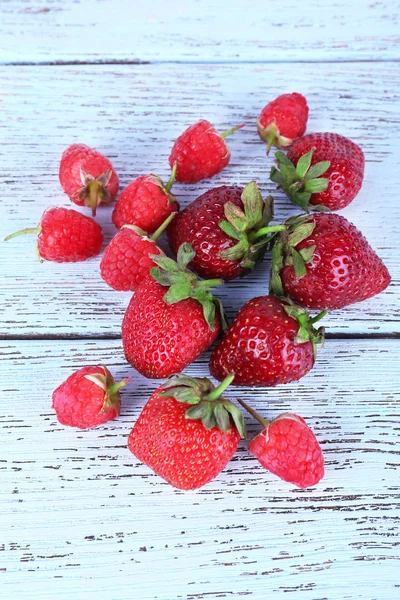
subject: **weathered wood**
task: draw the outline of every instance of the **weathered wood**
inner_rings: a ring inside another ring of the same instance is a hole
[[[326,477],[316,488],[301,491],[271,475],[247,452],[244,440],[233,460],[219,477],[196,493],[175,491],[136,459],[126,448],[127,434],[156,383],[134,374],[123,360],[119,341],[4,342],[1,347],[2,433],[0,440],[1,497],[2,503],[0,562],[3,596],[9,598],[80,600],[84,597],[125,600],[139,600],[205,599],[250,597],[259,600],[285,591],[302,592],[301,597],[308,600],[348,598],[370,600],[395,600],[398,591],[399,449],[399,377],[400,346],[396,340],[328,341],[313,371],[300,382],[267,390],[232,389],[225,395],[233,399],[238,393],[270,419],[287,410],[303,415],[319,437],[326,457]],[[71,372],[84,364],[106,363],[117,377],[133,376],[123,393],[122,415],[116,420],[89,432],[59,426],[51,407],[51,392]],[[207,368],[207,354],[186,371],[203,377]],[[249,418],[250,435],[258,428]]]
[[[300,4],[295,0],[244,3],[240,0],[232,0],[228,5],[217,0],[186,1],[174,0],[153,0],[149,3],[129,2],[122,0],[77,0],[70,2],[55,0],[42,4],[33,3],[29,0],[3,1],[0,6],[0,61],[4,63],[84,61],[187,61],[192,62],[235,61],[266,61],[383,60],[399,58],[399,4],[393,0],[374,2],[367,0],[335,0],[328,2],[309,0]]]
[[[396,63],[369,64],[296,65],[163,65],[72,67],[3,67],[0,71],[2,120],[0,124],[0,173],[3,217],[0,224],[0,240],[9,233],[36,224],[44,210],[51,205],[73,206],[62,192],[58,180],[58,165],[62,150],[72,142],[82,141],[100,149],[112,159],[124,186],[136,175],[154,171],[166,178],[168,174],[168,154],[174,139],[189,124],[205,116],[222,129],[245,121],[246,127],[231,137],[229,143],[232,153],[231,165],[218,176],[195,185],[178,184],[173,188],[182,206],[210,187],[235,183],[244,184],[254,178],[259,182],[264,194],[275,191],[267,177],[274,158],[268,158],[255,130],[255,120],[265,102],[284,91],[297,90],[306,94],[310,105],[309,131],[332,130],[347,135],[362,145],[366,155],[365,181],[361,194],[341,213],[357,225],[386,263],[394,280],[389,289],[376,298],[330,314],[325,320],[328,331],[334,334],[396,334],[400,333],[399,288],[398,233],[399,212],[398,193],[399,147],[398,97],[399,69]],[[100,278],[97,259],[78,264],[40,263],[35,259],[34,239],[19,238],[1,245],[0,262],[0,300],[4,311],[1,334],[6,336],[47,335],[119,336],[121,318],[131,295],[112,291]],[[230,317],[248,298],[266,293],[269,265],[267,260],[251,276],[224,286],[219,292]],[[276,196],[276,219],[281,220],[297,212],[279,192]],[[110,220],[111,208],[97,211],[108,242],[115,231]]]

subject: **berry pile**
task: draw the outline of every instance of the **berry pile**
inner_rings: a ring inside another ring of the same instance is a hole
[[[307,100],[299,93],[283,94],[264,107],[257,122],[258,134],[267,144],[267,155],[273,145],[278,148],[269,178],[304,212],[282,223],[273,224],[273,197],[264,200],[254,180],[243,188],[235,185],[210,189],[181,211],[171,189],[175,181],[191,184],[219,173],[230,162],[230,151],[224,139],[244,125],[219,133],[209,121],[201,120],[191,126],[176,139],[169,157],[171,176],[166,184],[155,174],[139,176],[118,195],[111,221],[119,230],[104,252],[100,266],[101,277],[113,289],[134,292],[122,322],[122,342],[126,360],[144,377],[167,380],[153,392],[128,437],[129,450],[173,486],[185,490],[199,488],[218,475],[235,453],[241,438],[246,438],[246,425],[240,408],[222,395],[230,383],[241,386],[275,386],[301,379],[314,365],[318,345],[324,342],[324,327],[313,327],[329,311],[375,296],[390,284],[389,272],[361,233],[342,216],[330,212],[346,207],[362,188],[365,156],[358,145],[338,133],[305,133],[308,116]],[[262,425],[262,430],[249,444],[249,450],[266,470],[301,488],[317,485],[324,474],[324,461],[319,442],[302,417],[286,412],[269,423],[240,398],[236,400]],[[120,390],[129,380],[116,383],[105,365],[81,367],[53,392],[53,407],[61,424],[85,429],[102,424],[120,415]],[[92,219],[74,210],[54,207],[44,212],[39,225],[10,235],[6,240],[27,233],[36,233],[39,258],[59,262],[83,261],[100,253],[103,238],[100,226]],[[116,199],[120,181],[110,161],[97,151],[82,144],[73,144],[62,154],[59,176],[62,188],[74,204],[89,207],[95,217],[97,208]],[[250,272],[267,251],[272,254],[269,294],[253,298],[241,308],[228,329],[221,302],[211,291],[221,284]],[[216,388],[208,378],[192,378],[181,372],[221,336],[210,358],[210,374],[221,383]],[[156,243],[164,230],[176,260],[166,255]],[[321,311],[312,317],[307,309]]]

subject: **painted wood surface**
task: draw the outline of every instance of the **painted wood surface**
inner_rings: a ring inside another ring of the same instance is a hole
[[[234,400],[238,393],[269,419],[287,410],[301,413],[315,430],[326,456],[326,477],[316,488],[300,491],[263,470],[242,441],[236,455],[219,477],[197,492],[175,491],[134,458],[126,448],[127,436],[144,403],[157,384],[133,373],[122,357],[120,341],[88,341],[10,341],[1,343],[2,433],[0,438],[1,500],[0,577],[4,598],[62,599],[103,598],[119,600],[250,598],[258,600],[289,592],[306,600],[339,599],[387,600],[398,598],[399,572],[398,536],[399,532],[399,377],[400,346],[396,340],[329,340],[319,356],[314,370],[302,381],[266,391],[233,388],[226,395]],[[92,431],[79,431],[59,425],[51,408],[51,392],[74,369],[90,363],[107,363],[116,377],[134,377],[122,395],[122,410],[120,418]],[[187,369],[188,374],[204,376],[208,354]],[[249,418],[249,434],[254,434],[259,427]]]
[[[335,0],[331,2],[286,0],[248,1],[232,0],[228,3],[221,0],[153,0],[149,2],[118,0],[76,0],[72,2],[55,0],[39,3],[28,0],[3,0],[0,4],[0,62],[6,63],[131,61],[186,61],[191,62],[234,61],[257,61],[384,60],[399,58],[400,32],[399,4],[393,0]]]
[[[155,65],[52,67],[3,67],[0,71],[0,104],[2,111],[0,156],[3,218],[0,223],[0,240],[9,233],[36,224],[46,207],[54,205],[74,206],[63,193],[58,182],[59,159],[64,148],[73,142],[82,141],[101,150],[111,158],[124,185],[140,174],[155,172],[168,179],[168,155],[175,137],[191,123],[202,117],[208,118],[222,130],[245,121],[246,127],[228,139],[232,155],[231,164],[218,176],[195,185],[176,184],[174,190],[182,207],[206,190],[221,184],[245,184],[255,178],[265,195],[273,191],[276,198],[276,220],[282,220],[298,212],[281,193],[275,193],[268,176],[274,157],[266,158],[264,145],[256,134],[255,121],[264,103],[283,91],[297,90],[307,96],[310,106],[309,131],[333,131],[347,135],[363,147],[366,157],[365,181],[360,195],[341,213],[358,226],[387,265],[394,280],[388,290],[371,300],[332,313],[324,320],[330,334],[394,335],[400,332],[398,247],[399,204],[397,199],[400,137],[398,110],[399,69],[397,63],[314,65]],[[3,336],[119,336],[121,319],[131,294],[112,291],[99,276],[99,259],[76,264],[39,263],[35,256],[34,239],[26,237],[2,243],[0,257],[0,298],[4,313],[1,327]],[[219,292],[230,318],[246,300],[267,292],[269,264],[267,259],[252,275],[223,286]],[[111,222],[111,208],[98,210],[98,220],[103,226],[107,243],[116,231]]]

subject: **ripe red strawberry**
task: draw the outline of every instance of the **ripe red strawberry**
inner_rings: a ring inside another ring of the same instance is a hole
[[[92,209],[92,214],[95,215],[97,207],[101,204],[105,204],[114,200],[117,195],[119,187],[119,182],[118,177],[109,159],[99,152],[83,144],[72,144],[63,153],[61,159],[59,173],[59,180],[64,191],[74,203],[81,206],[85,205]]]
[[[307,135],[297,140],[290,149],[287,156],[279,152],[275,154],[280,171],[273,166],[270,178],[282,188],[291,201],[307,211],[312,210],[339,210],[348,205],[356,196],[361,189],[364,173],[364,154],[359,146],[346,137],[333,133],[316,133]]]
[[[175,376],[160,387],[151,395],[129,436],[128,447],[133,454],[174,487],[185,490],[196,489],[211,481],[227,464],[236,450],[241,437],[246,436],[246,427],[240,410],[229,401],[220,396],[234,377],[228,377],[218,388],[214,387],[208,379],[196,379],[184,376]]]
[[[95,427],[117,417],[120,412],[120,395],[119,391],[129,380],[124,380],[116,384],[109,370],[104,366],[90,366],[82,368],[72,374],[52,393],[52,406],[56,412],[59,422],[65,425],[76,427],[83,429]]]
[[[225,335],[213,351],[210,361],[210,372],[216,379],[221,380],[229,373],[235,373],[235,385],[266,386],[273,386],[297,380],[307,374],[314,365],[317,344],[323,342],[324,336],[323,328],[314,329],[313,324],[325,315],[324,311],[311,320],[307,312],[284,298],[279,299],[272,296],[261,296],[248,301],[240,310]]]
[[[209,290],[217,285],[221,284],[223,280],[200,280],[186,269],[187,264],[193,259],[194,253],[189,244],[183,244],[178,253],[177,263],[170,258],[152,255],[151,257],[160,268],[151,268],[151,274],[140,284],[131,300],[124,317],[122,325],[122,339],[126,359],[143,375],[150,378],[164,378],[181,371],[210,346],[220,332],[223,312],[219,301],[212,296]]]
[[[266,245],[271,239],[271,233],[285,229],[282,225],[267,227],[272,217],[272,200],[270,196],[265,204],[254,180],[244,188],[236,186],[223,186],[212,189],[203,194],[184,209],[169,226],[167,232],[171,249],[176,253],[181,244],[186,242],[191,244],[196,254],[189,266],[203,277],[211,278],[220,277],[226,281],[244,274],[247,270],[252,269],[263,254]]]
[[[233,128],[220,134],[212,124],[206,120],[200,120],[184,131],[177,139],[174,144],[169,157],[169,162],[171,169],[175,163],[177,167],[176,180],[185,183],[193,183],[213,176],[223,170],[228,164],[230,160],[230,152],[225,140],[227,136],[245,125],[241,125]]]
[[[266,421],[244,402],[239,399],[240,404],[259,421],[264,428],[250,443],[249,449],[252,454],[257,457],[262,466],[281,478],[301,488],[305,488],[316,485],[324,476],[324,459],[321,448],[317,439],[302,417],[291,413],[283,413],[271,422]]]
[[[103,237],[101,227],[92,219],[72,209],[54,207],[45,210],[37,227],[24,229],[8,236],[5,241],[24,234],[37,234],[37,251],[40,259],[57,262],[74,262],[83,261],[100,253]]]
[[[281,95],[266,105],[261,112],[257,125],[259,135],[267,144],[267,155],[272,145],[281,148],[290,146],[295,139],[303,135],[306,129],[309,112],[307,102],[305,97],[298,93],[294,93]]]
[[[175,179],[176,168],[173,169],[169,180],[165,186],[157,175],[152,174],[138,177],[129,184],[121,193],[115,205],[112,216],[112,221],[117,228],[121,228],[124,225],[129,224],[134,225],[147,232],[152,233],[158,229],[170,214],[178,211],[179,207],[175,197],[170,191]]]
[[[111,241],[105,250],[100,265],[100,270],[103,280],[112,288],[119,291],[135,291],[138,286],[150,272],[150,269],[157,266],[150,255],[164,255],[163,251],[158,247],[156,241],[177,213],[172,213],[155,233],[149,238],[145,232],[138,228],[132,225],[124,225]]]
[[[369,298],[383,291],[390,284],[390,273],[360,231],[342,216],[335,214],[314,214],[306,217],[302,216],[288,219],[286,232],[281,232],[273,241],[270,292],[278,296],[288,295],[297,303],[312,309],[337,309]]]

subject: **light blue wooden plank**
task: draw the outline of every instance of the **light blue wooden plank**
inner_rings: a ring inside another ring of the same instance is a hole
[[[220,61],[253,61],[386,60],[399,58],[399,4],[394,0],[372,2],[368,0],[335,0],[331,2],[286,0],[249,1],[233,0],[228,3],[217,0],[172,0],[168,2],[156,0],[146,3],[121,0],[77,0],[70,2],[59,0],[41,4],[27,0],[3,0],[0,6],[0,62],[11,62],[135,60],[207,62]]]
[[[234,389],[225,394],[233,400],[238,393],[269,418],[290,409],[304,416],[317,433],[326,457],[326,478],[313,490],[300,491],[265,472],[242,444],[233,460],[219,477],[197,492],[177,492],[141,464],[126,450],[127,435],[148,396],[157,384],[134,374],[123,359],[119,342],[6,342],[1,345],[0,377],[2,396],[0,450],[1,488],[0,546],[2,594],[7,598],[74,600],[90,599],[143,600],[207,599],[248,597],[257,600],[291,592],[308,600],[330,599],[398,600],[398,535],[399,484],[398,473],[400,344],[394,340],[329,340],[320,354],[314,370],[299,382],[267,390]],[[123,393],[122,414],[118,419],[92,431],[79,431],[59,425],[50,407],[51,391],[74,369],[90,363],[106,363],[117,377],[134,377]],[[207,354],[188,369],[188,374],[204,376],[207,367]],[[258,427],[249,419],[250,436]]]
[[[0,72],[0,104],[3,117],[0,123],[0,180],[2,188],[0,230],[0,240],[13,231],[35,225],[45,209],[52,205],[73,206],[62,192],[58,180],[58,167],[62,150],[72,142],[81,141],[98,148],[111,158],[124,186],[136,175],[154,172],[167,179],[169,168],[167,158],[174,139],[186,127],[200,118],[209,118],[222,130],[243,122],[247,125],[228,140],[232,155],[231,165],[217,176],[196,185],[177,184],[174,189],[182,207],[211,187],[225,184],[245,184],[256,178],[265,196],[272,191],[276,197],[276,220],[282,220],[297,212],[267,179],[274,157],[265,158],[265,149],[256,132],[256,118],[265,103],[282,92],[296,90],[306,95],[310,106],[309,131],[331,130],[347,135],[362,146],[366,155],[365,181],[359,196],[342,213],[360,229],[388,266],[393,278],[392,286],[378,297],[330,314],[325,320],[329,333],[391,334],[400,332],[399,291],[400,265],[398,254],[398,223],[400,219],[398,195],[399,147],[398,97],[399,71],[396,63],[369,64],[296,65],[158,65],[89,67],[3,68]],[[99,277],[98,259],[78,264],[39,263],[35,258],[34,239],[19,238],[7,243],[0,242],[0,299],[4,312],[1,333],[9,335],[120,335],[120,322],[131,294],[112,291]],[[252,275],[225,285],[219,291],[230,317],[249,298],[266,293],[269,263],[265,261]],[[98,210],[98,219],[104,228],[107,243],[116,231],[111,222],[111,208]]]

